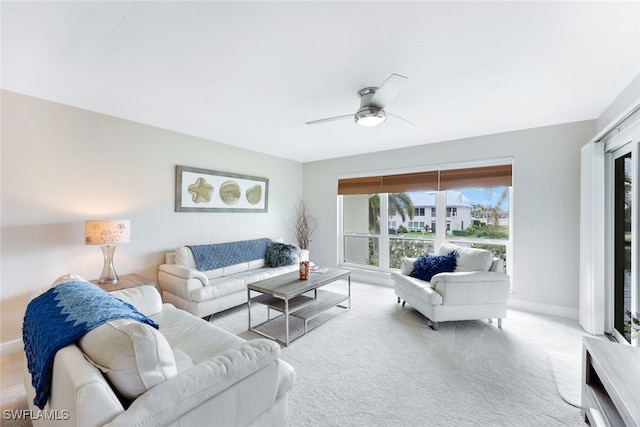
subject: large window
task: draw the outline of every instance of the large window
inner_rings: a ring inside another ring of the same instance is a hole
[[[338,187],[342,189],[341,202],[342,212],[341,241],[342,265],[383,271],[400,268],[401,257],[414,257],[435,252],[443,241],[450,241],[463,246],[486,248],[505,260],[505,266],[510,264],[510,241],[509,224],[511,220],[509,205],[511,189],[511,164],[499,168],[499,175],[493,167],[449,170],[447,175],[436,171],[436,179],[422,186],[417,182],[416,175],[430,178],[430,173],[406,175],[409,185],[402,187],[402,175],[393,175],[393,185],[386,184],[388,189],[408,191],[358,193],[364,189],[384,189],[384,177],[357,178],[357,181],[341,180]],[[484,181],[477,175],[486,170],[490,178]],[[508,185],[489,185],[494,183],[502,183]],[[431,214],[429,218],[423,217],[427,213]],[[477,185],[489,184],[481,188]],[[381,228],[380,224],[390,224]]]

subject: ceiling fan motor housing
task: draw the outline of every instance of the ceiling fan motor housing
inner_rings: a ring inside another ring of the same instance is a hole
[[[360,107],[354,117],[356,123],[362,126],[375,126],[383,123],[386,119],[386,115],[383,109],[379,106],[370,102],[378,89],[377,87],[367,87],[359,91],[358,94],[361,98]]]

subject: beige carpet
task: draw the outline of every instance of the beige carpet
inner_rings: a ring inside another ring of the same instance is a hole
[[[487,321],[443,322],[437,332],[427,327],[423,317],[407,304],[404,308],[397,303],[392,289],[358,283],[354,283],[352,310],[324,324],[282,350],[281,357],[296,368],[297,383],[290,395],[290,426],[584,426],[580,410],[566,403],[558,393],[548,352],[575,353],[580,351],[582,330],[574,320],[532,314],[511,309],[501,329]],[[237,308],[216,316],[212,322],[250,340],[258,334],[247,332],[247,308]],[[257,305],[251,313],[254,319],[260,315]],[[293,330],[301,328],[301,322],[292,322]],[[265,318],[267,310],[263,308],[261,321]]]
[[[10,414],[28,409],[25,394],[22,376],[26,366],[26,361],[23,353],[21,352],[5,356],[0,359],[0,407],[2,410],[2,415],[0,425],[10,427],[14,427],[31,426],[31,422],[23,416],[14,417]]]
[[[566,403],[557,390],[550,353],[573,354],[580,351],[582,331],[576,321],[510,310],[502,329],[485,321],[453,322],[441,323],[437,332],[427,327],[422,316],[408,305],[398,305],[392,289],[353,282],[352,293],[353,301],[351,310],[319,327],[282,350],[281,357],[295,367],[297,379],[289,400],[290,427],[319,426],[376,426],[393,427],[412,426],[584,426],[579,409]],[[24,361],[21,355],[2,358],[2,410],[27,408],[21,378]],[[239,307],[215,316],[211,322],[248,339],[260,337],[247,331],[247,307]],[[255,305],[252,314],[256,322],[266,318],[266,310]],[[2,419],[2,426],[21,425]],[[345,283],[338,283],[341,291]]]

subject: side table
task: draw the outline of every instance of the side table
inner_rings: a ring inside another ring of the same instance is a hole
[[[110,292],[134,287],[141,286],[155,286],[155,282],[145,277],[135,274],[127,274],[119,277],[118,283],[114,284],[100,284],[98,279],[94,280],[90,280],[90,282],[95,284],[105,291]]]

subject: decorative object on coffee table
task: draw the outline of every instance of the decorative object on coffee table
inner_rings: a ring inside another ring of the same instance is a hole
[[[130,242],[130,220],[108,220],[91,220],[85,222],[85,244],[90,245],[101,245],[103,253],[104,261],[103,271],[99,280],[99,284],[114,284],[118,283],[118,278],[113,263],[113,257],[117,243]]]
[[[309,278],[309,261],[300,261],[299,269],[300,271],[300,280],[308,280]]]

